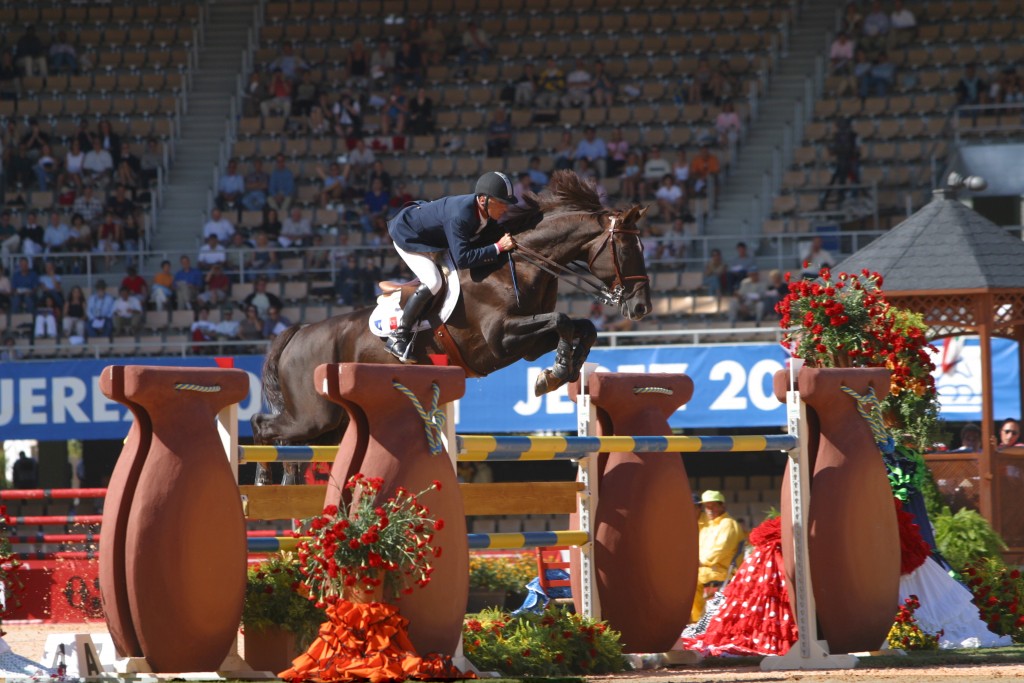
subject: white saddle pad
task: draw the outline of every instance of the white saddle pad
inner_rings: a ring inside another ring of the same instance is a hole
[[[387,337],[398,325],[402,317],[401,290],[397,290],[388,294],[383,294],[378,297],[376,306],[369,317],[369,327],[372,334],[382,337]],[[456,269],[449,253],[445,252],[439,266],[447,284],[446,293],[440,312],[441,321],[447,321],[453,311],[461,293],[458,269]],[[415,331],[419,331],[431,328],[430,322],[425,319],[416,324]]]

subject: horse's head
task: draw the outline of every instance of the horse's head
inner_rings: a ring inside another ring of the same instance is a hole
[[[635,206],[625,211],[614,211],[601,216],[601,224],[604,229],[604,237],[593,242],[588,255],[588,269],[609,287],[616,298],[622,315],[632,320],[638,320],[650,313],[652,309],[649,281],[643,256],[643,249],[637,224],[647,214],[647,208]]]

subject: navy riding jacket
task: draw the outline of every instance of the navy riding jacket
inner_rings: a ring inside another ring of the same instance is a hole
[[[492,243],[477,246],[471,243],[481,231],[480,220],[474,194],[445,197],[434,201],[417,203],[402,210],[388,223],[389,233],[396,244],[404,250],[417,253],[442,251],[449,249],[458,268],[465,269],[493,263],[498,257],[497,247]]]

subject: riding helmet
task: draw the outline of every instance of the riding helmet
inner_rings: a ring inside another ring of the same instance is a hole
[[[478,179],[475,188],[475,195],[484,195],[498,201],[508,204],[516,203],[517,199],[514,195],[513,185],[511,180],[506,174],[501,172],[492,171],[484,174]]]

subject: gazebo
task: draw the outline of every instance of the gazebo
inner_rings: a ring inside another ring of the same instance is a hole
[[[1018,341],[1018,366],[1024,368],[1024,271],[1024,243],[956,199],[954,189],[937,190],[932,201],[896,227],[833,268],[837,272],[857,273],[866,268],[884,275],[884,290],[894,305],[922,314],[932,340],[961,335],[977,335],[980,343],[982,402],[982,451],[978,453],[945,453],[926,456],[935,478],[946,495],[956,494],[966,504],[977,509],[1005,539],[1014,558],[1024,556],[1024,469],[1024,449],[1018,454],[993,449],[995,410],[993,404],[991,338],[1003,337]],[[1024,408],[1024,391],[1017,380]]]

